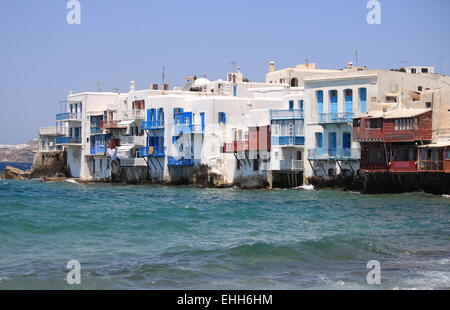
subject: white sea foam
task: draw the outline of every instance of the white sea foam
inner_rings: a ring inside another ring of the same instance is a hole
[[[450,195],[443,194],[442,196],[445,198],[450,198]]]
[[[74,184],[78,184],[79,183],[72,179],[68,179],[66,180],[65,181],[65,182]]]
[[[300,186],[295,189],[301,189],[307,191],[314,191],[315,189],[314,185],[302,185],[304,186]]]

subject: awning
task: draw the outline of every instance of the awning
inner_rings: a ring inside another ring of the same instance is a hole
[[[132,125],[132,124],[136,122],[136,120],[125,120],[120,122],[119,122],[118,126],[121,127],[128,127]]]
[[[124,146],[120,146],[117,150],[119,152],[127,152],[134,148],[136,146],[134,145],[122,145]]]
[[[424,145],[419,146],[419,148],[441,148],[450,147],[450,142],[446,143],[445,142],[443,143],[436,143],[432,144]]]

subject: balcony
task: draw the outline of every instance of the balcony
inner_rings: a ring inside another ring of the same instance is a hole
[[[139,150],[139,157],[165,157],[165,147],[163,146],[151,146],[149,147],[140,147]]]
[[[417,163],[414,161],[391,161],[390,164],[389,172],[417,172]]]
[[[139,145],[143,146],[146,145],[146,140],[145,136],[121,136],[119,137],[121,145]]]
[[[444,161],[442,160],[420,160],[418,164],[418,170],[422,172],[443,172],[444,170]]]
[[[297,119],[304,119],[304,115],[303,110],[271,110],[270,113],[271,119],[274,120]]]
[[[134,109],[134,110],[127,111],[123,113],[121,119],[126,120],[145,119],[146,115],[146,114],[145,110]]]
[[[56,140],[56,144],[59,145],[77,144],[81,144],[81,137],[57,137]]]
[[[352,123],[354,115],[354,113],[320,113],[319,116],[318,123],[321,124],[345,124]]]
[[[39,135],[44,136],[55,136],[64,135],[66,134],[62,132],[63,130],[63,128],[51,127],[41,127],[39,131]]]
[[[100,155],[102,156],[106,155],[106,146],[98,145],[94,146],[91,146],[90,149],[90,155]]]
[[[276,161],[273,160],[271,166],[272,164],[272,170],[279,171],[302,171],[304,168],[304,162],[301,160],[284,160]]]
[[[169,157],[168,160],[168,166],[194,166],[195,164],[195,160],[193,159],[179,159],[171,157]]]
[[[174,131],[175,135],[190,134],[202,134],[205,132],[204,131],[201,125],[191,124],[175,124],[174,127]]]
[[[303,146],[305,143],[305,138],[301,136],[272,136],[271,139],[271,145],[288,146]]]
[[[119,126],[120,121],[103,121],[101,122],[100,123],[100,127],[103,129],[122,129],[127,127],[125,126]]]
[[[123,167],[144,167],[148,165],[144,159],[145,158],[124,158],[120,159],[120,166]]]
[[[164,129],[164,120],[155,120],[151,121],[142,121],[142,125],[141,126],[143,130],[153,130]]]
[[[90,134],[93,135],[99,134],[103,134],[103,129],[100,127],[91,127],[90,130]]]
[[[235,153],[239,152],[248,151],[249,149],[249,145],[248,141],[233,141],[235,142],[228,143],[224,143],[223,152],[224,153]]]
[[[308,159],[311,160],[360,160],[360,149],[328,149],[318,148],[309,150]]]
[[[81,121],[82,115],[81,113],[61,113],[56,115],[56,120],[59,121]]]

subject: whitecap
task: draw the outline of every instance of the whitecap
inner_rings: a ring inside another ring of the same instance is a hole
[[[295,189],[299,189],[307,191],[314,191],[315,189],[314,185],[302,185],[304,186],[300,186]]]
[[[450,198],[450,195],[443,194],[442,197],[446,198]]]

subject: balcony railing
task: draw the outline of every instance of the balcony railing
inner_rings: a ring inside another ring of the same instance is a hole
[[[164,120],[155,120],[151,121],[142,121],[142,125],[141,126],[143,130],[149,130],[164,129]]]
[[[146,145],[146,140],[145,136],[121,136],[119,137],[121,145],[139,145],[143,146]]]
[[[65,144],[81,144],[81,137],[57,137],[55,142],[60,145]]]
[[[228,143],[224,143],[223,153],[233,153],[247,151],[249,150],[249,142],[247,141],[233,141],[235,142]]]
[[[204,131],[201,125],[193,124],[176,124],[175,123],[174,128],[175,135],[186,134],[202,134],[205,132]]]
[[[195,164],[195,160],[193,159],[181,159],[170,157],[168,159],[168,166],[194,166]]]
[[[104,129],[111,129],[126,128],[126,126],[119,126],[120,121],[101,121],[100,123],[100,127]]]
[[[59,121],[67,121],[72,120],[81,121],[81,117],[82,117],[81,113],[61,113],[56,115],[56,120]]]
[[[304,168],[304,162],[301,160],[281,160],[280,163],[280,170],[289,171],[296,171],[303,170]]]
[[[52,136],[63,135],[65,134],[63,128],[53,127],[41,127],[39,131],[39,135],[45,136],[43,135]]]
[[[303,119],[304,117],[304,115],[303,110],[272,110],[271,109],[270,114],[272,120],[276,119],[280,120],[287,119]]]
[[[419,171],[443,171],[444,169],[444,161],[434,160],[421,160],[418,165]]]
[[[91,127],[90,130],[91,135],[100,134],[104,133],[103,132],[103,129],[100,127]]]
[[[354,113],[320,113],[318,123],[321,124],[339,124],[352,123],[354,115]]]
[[[157,146],[155,147],[140,147],[139,150],[139,157],[165,157],[165,147],[163,146]]]
[[[327,149],[319,148],[317,149],[313,149],[309,150],[308,157],[309,160],[360,160],[360,149]]]
[[[272,136],[271,139],[271,143],[272,145],[291,146],[304,145],[305,143],[305,138],[301,136]]]
[[[146,111],[144,110],[140,110],[136,109],[134,110],[126,111],[122,113],[122,117],[120,117],[124,120],[144,119],[145,119],[146,115]]]
[[[148,165],[144,159],[145,158],[121,158],[120,161],[120,166],[125,167],[144,167]]]
[[[106,146],[96,145],[98,146],[91,146],[90,149],[90,155],[105,155],[106,153]]]

